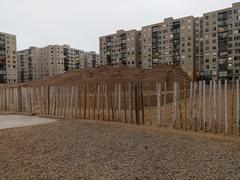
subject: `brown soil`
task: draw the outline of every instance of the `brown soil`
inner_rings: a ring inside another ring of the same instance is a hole
[[[1,179],[131,179],[133,180],[140,179],[227,179],[232,180],[240,178],[239,165],[240,167],[240,143],[238,138],[231,137],[229,138],[222,135],[185,132],[168,129],[141,126],[141,127],[117,123],[103,122],[93,121],[61,120],[57,122],[45,125],[5,130],[0,130],[0,175]]]
[[[138,81],[143,81],[154,82],[158,81],[161,83],[167,82],[167,84],[173,84],[173,81],[178,81],[183,84],[184,80],[189,83],[189,79],[187,73],[183,72],[180,66],[174,65],[167,65],[163,64],[158,66],[155,68],[150,70],[136,69],[125,67],[116,67],[104,66],[96,68],[85,69],[81,69],[73,70],[67,73],[52,77],[41,80],[25,83],[18,84],[21,86],[27,86],[31,85],[35,86],[54,85],[75,85],[80,84],[84,82],[114,82]]]

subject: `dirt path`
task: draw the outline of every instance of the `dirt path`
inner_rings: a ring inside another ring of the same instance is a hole
[[[4,130],[0,130],[0,179],[81,179],[165,179],[240,179],[240,141],[236,138],[229,142],[230,137],[226,138],[216,137],[212,135],[201,138],[201,134],[184,133],[181,131],[171,131],[160,129],[152,129],[145,127],[141,127],[119,124],[91,121],[63,121],[61,120],[54,123],[36,126]]]
[[[3,129],[13,128],[18,127],[30,126],[54,122],[57,120],[46,118],[42,118],[37,116],[33,116],[15,115],[0,115],[0,130]]]

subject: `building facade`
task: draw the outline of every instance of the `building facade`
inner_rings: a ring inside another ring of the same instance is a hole
[[[92,51],[84,53],[84,56],[82,61],[81,68],[87,68],[98,67],[99,65],[99,53],[98,55],[95,51]]]
[[[110,65],[114,66],[125,65],[136,68],[141,66],[140,56],[141,51],[140,49],[141,47],[140,42],[141,32],[136,30],[130,30],[128,31],[120,30],[115,33],[115,34],[104,36],[99,38],[100,52],[100,64],[103,65]]]
[[[195,44],[194,33],[194,17],[192,16],[179,19],[168,18],[164,20],[164,22],[156,24],[143,27],[141,35],[142,35],[141,43],[142,49],[142,54],[141,58],[142,62],[142,68],[147,69],[151,68],[158,64],[181,64],[184,71],[188,72],[189,76],[192,76],[195,64],[194,65],[195,60],[194,53],[195,47],[194,42]]]
[[[155,65],[164,63],[171,64],[180,64],[185,72],[192,78],[216,79],[235,78],[240,76],[240,3],[233,3],[231,7],[207,13],[204,13],[202,17],[196,17],[190,16],[177,19],[167,18],[162,22],[155,24],[142,27],[141,31],[134,30],[132,31],[119,30],[116,34],[100,37],[100,64],[107,64],[116,66],[120,64],[129,65],[128,62],[135,62],[135,65],[129,67],[141,67],[145,69],[152,69]],[[133,39],[129,36],[131,32],[135,32],[135,35]],[[135,56],[131,56],[130,50],[133,48]],[[127,40],[132,40],[133,43]]]
[[[92,63],[93,59],[88,58],[88,53],[78,49],[72,48],[68,45],[51,45],[41,48],[35,47],[31,47],[28,49],[17,52],[17,58],[20,65],[20,81],[23,82],[42,79],[46,77],[59,75],[73,69],[92,67],[96,67],[96,58],[94,59],[95,63]],[[96,55],[94,57],[99,56],[94,52],[89,52]]]
[[[16,52],[16,36],[11,34],[3,33],[0,32],[0,83],[17,83],[19,80],[19,73],[18,69],[19,65],[17,61]]]
[[[230,78],[230,79],[234,78],[239,77],[240,73],[240,3],[233,3],[232,7],[212,12],[206,13],[203,16],[203,51],[204,59],[201,71],[205,78],[210,79],[221,79]]]

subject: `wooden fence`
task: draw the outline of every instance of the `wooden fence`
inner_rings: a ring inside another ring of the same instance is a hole
[[[111,83],[85,83],[75,86],[53,86],[31,87],[0,87],[0,112],[19,112],[30,113],[45,116],[68,118],[91,119],[106,121],[113,121],[132,124],[165,127],[171,127],[177,129],[232,134],[239,135],[239,104],[239,80],[228,82],[226,79],[225,82],[215,81],[211,81],[207,85],[205,81],[191,82],[190,85],[174,82],[172,89],[168,89],[167,83],[151,82],[140,82],[142,81]]]

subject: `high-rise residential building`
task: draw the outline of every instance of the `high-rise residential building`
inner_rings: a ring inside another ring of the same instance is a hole
[[[87,68],[85,67],[90,68],[99,66],[99,56],[95,51],[92,51],[84,53],[85,55],[85,60],[81,62],[83,62],[85,63],[82,63],[81,68]]]
[[[19,77],[21,80],[21,82],[26,82],[32,79],[32,75],[31,70],[32,65],[31,64],[32,62],[30,58],[30,49],[25,49],[27,50],[18,51],[17,54],[17,59],[19,63],[20,70]]]
[[[199,78],[204,76],[203,67],[204,58],[203,49],[203,41],[204,43],[203,34],[203,19],[202,17],[198,17],[196,18],[195,19],[195,65],[196,77],[198,77]]]
[[[134,30],[132,31],[127,31],[121,30],[114,34],[102,37],[100,37],[100,64],[110,64],[115,66],[119,64],[123,64],[127,65],[131,64],[131,58],[135,59],[136,66],[129,66],[132,67],[141,67],[145,69],[153,68],[157,64],[167,63],[168,64],[180,64],[185,72],[195,80],[195,77],[209,79],[220,79],[236,77],[240,77],[240,2],[236,3],[233,3],[231,7],[207,13],[204,13],[202,17],[196,17],[190,16],[177,19],[167,18],[162,22],[142,27],[141,31]],[[135,51],[135,57],[130,57],[132,47]],[[134,31],[136,35],[133,39],[128,36]],[[131,40],[136,43],[131,43],[125,40]]]
[[[202,70],[205,78],[212,79],[222,79],[226,78],[239,77],[240,73],[240,3],[235,3],[229,8],[223,9],[216,11],[203,14],[203,50],[204,58]]]
[[[17,83],[19,79],[18,68],[18,64],[16,54],[16,36],[14,35],[0,32],[0,83]]]
[[[129,31],[125,31],[121,30],[114,34],[106,36],[100,37],[100,64],[112,65],[116,66],[120,64],[127,65],[130,67],[138,67],[146,69],[149,69],[153,67],[157,64],[161,64],[165,63],[170,64],[181,64],[184,70],[189,73],[189,77],[193,75],[195,66],[194,62],[195,56],[194,52],[195,43],[194,28],[195,20],[193,16],[177,19],[169,18],[165,19],[164,22],[146,26],[143,27],[141,31],[133,30]]]
[[[115,33],[115,34],[104,36],[99,38],[100,48],[100,64],[103,65],[110,65],[115,66],[122,65],[126,65],[130,67],[140,67],[141,63],[140,56],[141,50],[140,52],[141,47],[140,38],[140,32],[136,30],[130,30],[128,31],[120,30]]]
[[[194,47],[195,49],[194,22],[194,16],[191,16],[178,19],[168,18],[164,20],[164,22],[143,27],[141,35],[142,48],[142,57],[141,55],[142,63],[142,68],[147,69],[154,67],[157,64],[181,64],[183,69],[191,76],[194,72],[195,60]]]
[[[71,46],[65,45],[63,47],[64,52],[63,56],[64,54],[64,68],[65,66],[64,71],[66,72],[72,69],[81,68],[81,63],[82,65],[85,60],[85,52],[82,50],[69,47]]]
[[[29,81],[42,79],[49,76],[55,76],[66,72],[73,69],[83,68],[90,67],[95,67],[96,63],[96,57],[98,57],[98,54],[94,52],[89,53],[79,49],[72,48],[68,45],[49,45],[42,48],[35,47],[31,47],[25,50],[19,51],[17,53],[18,60],[20,64],[20,76],[21,82],[25,82]]]

